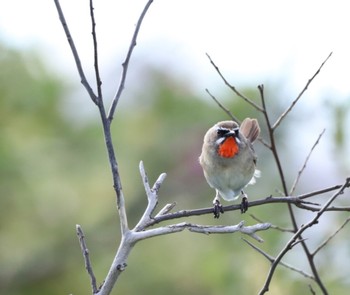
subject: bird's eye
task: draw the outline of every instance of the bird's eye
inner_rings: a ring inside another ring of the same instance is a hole
[[[228,132],[229,134],[229,130],[225,128],[218,128],[217,131],[218,136],[223,137],[221,136],[225,136]]]
[[[235,134],[235,137],[239,137],[239,128],[236,128],[233,130]]]

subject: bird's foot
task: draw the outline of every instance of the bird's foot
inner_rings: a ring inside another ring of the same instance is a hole
[[[220,213],[224,213],[223,207],[219,200],[218,199],[214,199],[213,204],[214,205],[213,208],[214,218],[218,218],[217,219],[220,217]]]
[[[249,204],[247,195],[242,191],[241,190],[242,197],[242,201],[240,205],[241,213],[246,213],[244,212],[248,211],[248,206]]]

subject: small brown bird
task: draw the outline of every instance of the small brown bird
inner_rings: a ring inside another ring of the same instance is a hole
[[[242,190],[246,185],[255,183],[255,177],[259,177],[260,171],[256,170],[256,164],[257,158],[252,145],[259,135],[260,129],[257,119],[245,118],[240,127],[235,121],[225,121],[219,122],[209,129],[205,135],[201,154],[199,158],[200,163],[203,169],[204,175],[209,185],[216,190],[216,195],[213,201],[214,207],[214,217],[218,219],[223,210],[220,201],[220,196],[227,201],[236,200],[242,193],[241,213],[247,212],[248,206],[247,197]]]

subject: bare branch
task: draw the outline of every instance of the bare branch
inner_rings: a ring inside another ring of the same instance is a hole
[[[170,203],[164,206],[158,213],[155,217],[160,217],[158,216],[164,215],[170,212],[177,204],[176,202],[172,202],[174,203]]]
[[[271,125],[270,119],[267,110],[265,100],[264,89],[264,85],[259,85],[258,88],[259,91],[262,104],[262,112],[265,118],[265,120],[268,130],[270,142],[271,151],[274,157],[276,163],[280,178],[283,190],[284,195],[288,195],[288,192],[284,174],[279,156],[277,150],[273,129]],[[296,224],[295,221],[291,214],[293,226],[297,225]]]
[[[96,83],[98,95],[98,99],[101,101],[103,100],[102,91],[102,87],[101,89],[102,82],[100,76],[98,60],[98,48],[96,30],[96,26],[94,14],[93,0],[90,0],[90,13],[92,28],[93,45],[94,49],[94,65],[95,71]]]
[[[309,198],[314,196],[323,194],[340,189],[343,186],[341,185],[336,185],[323,189],[319,190],[304,194],[298,196],[299,199],[304,199]],[[349,183],[347,187],[349,187],[350,185]]]
[[[213,61],[208,53],[206,54],[209,59],[210,62],[218,73],[224,82],[237,96],[241,98],[252,106],[256,109],[261,112],[263,112],[263,109],[258,105],[250,99],[246,97],[242,94],[233,86],[226,80],[222,74],[219,69]]]
[[[207,234],[219,233],[220,234],[233,233],[238,231],[242,233],[250,236],[259,242],[263,242],[263,239],[256,235],[256,232],[259,231],[266,230],[270,228],[270,223],[256,224],[252,226],[244,226],[244,222],[242,220],[238,225],[228,226],[205,226],[193,225],[188,229],[192,232],[202,233]]]
[[[350,216],[349,218],[347,218],[343,224],[331,235],[318,247],[317,248],[312,254],[314,256],[324,247],[330,242],[330,240],[334,238],[346,225],[350,220]]]
[[[266,106],[264,93],[264,89],[263,85],[259,85],[258,88],[260,92],[261,101],[262,101],[263,112],[268,130],[270,140],[271,150],[275,160],[280,178],[283,190],[284,195],[288,196],[288,191],[287,187],[284,173],[278,153],[275,141],[274,130],[271,125],[270,119],[267,110]],[[302,242],[301,241],[302,246],[307,258],[311,269],[314,275],[317,282],[321,289],[324,289],[322,282],[319,278],[319,276],[313,260],[311,256],[310,257],[310,252],[307,245],[300,234],[299,238]],[[288,208],[289,214],[294,232],[297,232],[298,228],[298,224],[297,224],[295,215],[292,207],[290,203],[287,204]],[[304,207],[305,209],[306,205],[301,204],[300,203],[298,207]]]
[[[308,88],[311,83],[314,79],[319,73],[324,65],[331,56],[332,55],[332,51],[328,56],[322,63],[321,65],[313,76],[309,79],[307,83],[303,89],[297,97],[286,110],[276,121],[272,128],[274,130],[279,126],[282,121],[288,114],[290,112],[301,97]]]
[[[283,228],[276,226],[272,224],[271,224],[270,228],[273,229],[275,229],[279,231],[284,232],[294,233],[294,230],[290,229]],[[256,221],[262,223],[263,221],[252,214],[248,214]]]
[[[205,89],[206,91],[211,97],[218,105],[231,119],[239,124],[240,124],[240,122],[231,112],[216,99],[214,95],[212,95],[208,89]]]
[[[309,287],[311,294],[316,295],[316,293],[313,289],[311,284],[309,284]]]
[[[226,226],[221,225],[217,226],[207,225],[201,225],[185,222],[148,230],[136,233],[136,239],[139,240],[146,239],[161,235],[169,234],[182,231],[185,229],[187,229],[192,232],[206,234],[225,234],[239,232],[250,236],[260,242],[264,241],[255,233],[258,231],[266,230],[270,227],[270,223],[258,224],[251,226],[245,226],[243,221],[236,225]]]
[[[350,207],[344,206],[331,206],[326,209],[327,212],[334,211],[350,212]],[[303,205],[297,205],[298,207],[299,208],[310,211],[315,212],[317,212],[321,210],[321,208],[319,204],[317,207],[313,206]]]
[[[148,204],[144,213],[138,224],[136,226],[134,230],[139,231],[143,230],[152,218],[151,217],[158,203],[158,192],[160,187],[162,183],[165,179],[167,174],[163,173],[161,174],[153,186],[152,190],[149,185],[148,178],[145,171],[144,166],[142,160],[139,165],[139,168],[142,179],[147,197],[148,201]]]
[[[122,235],[122,239],[117,252],[104,282],[97,294],[98,295],[109,295],[111,292],[117,280],[122,272],[126,269],[127,265],[127,259],[131,251],[135,244],[135,240],[133,235],[131,231],[127,231]]]
[[[269,286],[273,276],[275,270],[283,257],[293,246],[297,240],[301,238],[302,233],[307,229],[318,223],[318,220],[334,200],[341,194],[342,194],[349,184],[350,182],[350,178],[347,178],[345,182],[337,192],[330,197],[328,201],[324,205],[320,211],[316,213],[314,218],[313,218],[307,223],[298,229],[298,230],[289,241],[278,255],[272,264],[264,285],[259,294],[263,294],[269,290]],[[328,293],[320,280],[316,275],[315,271],[313,270],[315,277],[315,279],[319,286],[322,290],[324,294]]]
[[[70,32],[66,21],[62,10],[60,4],[59,0],[54,0],[60,20],[67,38],[69,44],[75,61],[76,65],[81,81],[82,85],[84,86],[93,102],[97,105],[99,104],[99,101],[87,80],[84,72],[82,66],[77,50]]]
[[[77,224],[76,227],[76,233],[78,237],[82,253],[84,258],[85,266],[86,269],[90,277],[91,285],[93,293],[93,294],[97,293],[98,289],[97,290],[96,280],[92,267],[90,260],[89,253],[89,251],[86,245],[85,241],[85,237],[82,229],[80,225]]]
[[[149,0],[146,4],[137,22],[135,30],[127,53],[126,58],[122,65],[123,68],[120,83],[109,110],[108,115],[108,119],[110,123],[113,120],[115,109],[118,103],[125,86],[125,83],[129,64],[131,56],[135,47],[137,43],[137,37],[143,20],[150,6],[153,2],[153,0]]]
[[[208,214],[213,214],[213,207],[207,207],[209,208],[204,208],[189,210],[182,210],[175,212],[159,215],[158,215],[151,219],[147,225],[147,227],[152,226],[156,224],[164,221],[193,216],[196,216]],[[315,205],[315,203],[310,202],[306,202],[302,200],[298,197],[291,196],[281,197],[274,197],[270,196],[259,200],[251,201],[249,203],[249,208],[266,204],[276,203],[280,203],[293,204],[301,208],[302,208],[308,204],[312,204]],[[223,206],[224,212],[232,211],[241,210],[241,204],[235,204],[233,205]]]
[[[289,264],[282,261],[280,261],[280,265],[281,265],[287,268],[300,274],[305,277],[310,279],[315,280],[315,279],[312,275],[305,272]],[[243,238],[242,237],[243,241],[244,241],[255,250],[266,258],[271,263],[273,263],[275,259],[275,258],[265,252],[261,249],[256,246],[247,240]]]
[[[295,190],[299,180],[302,174],[305,169],[309,159],[313,151],[318,144],[325,131],[325,129],[323,129],[323,130],[319,135],[316,141],[312,147],[309,153],[306,158],[302,167],[299,171],[297,176],[293,184],[289,194],[291,195],[293,194]]]

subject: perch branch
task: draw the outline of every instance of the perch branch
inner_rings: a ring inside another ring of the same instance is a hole
[[[280,197],[274,197],[270,196],[265,198],[253,201],[249,201],[249,207],[259,206],[268,204],[277,203],[281,203],[292,204],[300,208],[315,211],[319,211],[321,208],[312,207],[308,206],[309,204],[314,205],[319,205],[312,202],[305,202],[299,197],[292,196]],[[209,214],[213,214],[213,210],[212,206],[207,208],[203,208],[190,210],[182,210],[174,212],[170,212],[165,214],[158,214],[147,223],[147,227],[152,226],[163,221],[181,218]],[[239,204],[232,205],[224,206],[223,207],[224,212],[240,210],[242,206]],[[344,207],[342,211],[348,211],[349,207]],[[319,192],[323,192],[327,189],[324,189]],[[317,195],[316,192],[313,192],[314,195]],[[328,210],[331,211],[336,211],[334,210]],[[326,209],[331,209],[331,207]]]

